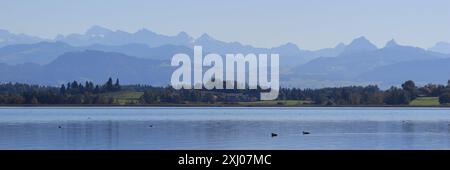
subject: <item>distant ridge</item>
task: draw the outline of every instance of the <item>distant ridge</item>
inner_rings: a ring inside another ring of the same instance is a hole
[[[360,37],[355,39],[347,46],[346,47],[343,53],[349,54],[350,53],[356,53],[361,52],[374,51],[378,49],[378,48],[363,36]]]
[[[438,42],[436,45],[428,49],[431,51],[447,54],[450,54],[450,43],[444,42]]]
[[[142,29],[132,33],[116,30],[112,30],[99,26],[93,26],[80,34],[59,35],[52,40],[21,34],[17,34],[4,30],[0,30],[0,82],[29,82],[52,85],[67,79],[102,81],[109,75],[127,76],[124,81],[130,83],[160,84],[166,85],[172,69],[169,65],[172,56],[177,53],[193,54],[193,45],[199,45],[203,46],[204,53],[218,53],[222,55],[229,53],[276,53],[280,55],[280,78],[282,85],[307,88],[376,83],[384,86],[397,85],[395,79],[400,79],[403,74],[396,72],[415,73],[404,77],[416,78],[422,82],[441,82],[450,79],[440,74],[421,74],[416,71],[436,70],[444,72],[450,72],[444,64],[450,57],[450,43],[441,42],[427,50],[420,48],[399,44],[393,39],[387,42],[384,47],[379,48],[363,36],[354,39],[348,44],[340,43],[333,47],[316,50],[305,50],[296,44],[287,42],[273,48],[261,48],[243,44],[239,42],[227,42],[216,39],[206,33],[197,38],[192,37],[184,32],[169,36],[156,33],[146,29]],[[76,65],[82,65],[87,67],[72,67]],[[391,74],[385,70],[397,71]],[[422,61],[425,65],[419,65]],[[421,68],[410,67],[416,66]]]
[[[44,41],[44,39],[37,37],[24,34],[15,34],[10,32],[6,30],[0,29],[0,47],[7,46],[5,45],[22,44],[29,44],[36,43],[42,41]]]

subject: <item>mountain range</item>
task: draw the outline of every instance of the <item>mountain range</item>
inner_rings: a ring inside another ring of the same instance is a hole
[[[332,57],[336,56],[341,52],[345,45],[341,43],[334,48],[330,48],[314,51],[300,49],[296,44],[288,43],[272,48],[259,48],[248,45],[244,45],[238,42],[226,42],[217,40],[206,34],[195,39],[183,31],[174,36],[168,36],[155,33],[146,29],[142,29],[134,33],[130,33],[118,30],[114,31],[98,26],[93,26],[84,33],[80,34],[59,35],[52,39],[43,39],[23,34],[13,34],[6,31],[9,35],[4,37],[0,34],[0,39],[9,39],[3,43],[0,42],[0,47],[7,47],[8,49],[0,49],[0,53],[5,50],[7,54],[0,54],[0,63],[17,64],[28,62],[36,62],[42,64],[48,63],[51,60],[45,59],[38,61],[41,59],[31,59],[24,57],[17,57],[14,55],[31,55],[35,56],[46,55],[46,50],[52,46],[56,49],[51,51],[48,57],[50,59],[55,58],[55,54],[61,54],[68,51],[88,49],[103,50],[105,49],[124,53],[129,55],[142,56],[142,52],[148,52],[149,48],[157,48],[164,46],[167,48],[177,48],[179,47],[192,49],[193,45],[200,45],[208,51],[223,55],[227,53],[278,53],[285,58],[280,64],[292,67],[306,62],[317,57]],[[16,50],[25,50],[19,54],[15,53],[11,55],[10,51]],[[25,41],[23,37],[28,37],[29,41]],[[53,45],[48,43],[59,43]],[[135,54],[137,49],[139,54]],[[144,55],[154,55],[152,53]],[[33,58],[42,58],[40,57],[30,57]],[[39,43],[40,42],[48,42],[46,43]],[[166,58],[170,57],[162,56]]]
[[[334,47],[317,50],[305,50],[292,43],[288,43],[272,48],[260,48],[242,44],[238,42],[227,42],[218,40],[205,33],[196,39],[184,32],[171,36],[163,35],[144,29],[131,33],[118,30],[114,31],[98,26],[93,26],[82,34],[59,35],[54,39],[44,39],[34,36],[22,34],[15,34],[5,30],[0,30],[0,82],[22,82],[49,85],[55,85],[72,80],[101,82],[107,77],[111,76],[120,78],[122,83],[137,83],[157,85],[165,85],[169,83],[171,73],[174,68],[169,66],[170,60],[175,53],[186,53],[192,56],[194,44],[203,46],[204,54],[211,52],[223,55],[229,53],[280,53],[281,85],[308,88],[316,88],[328,86],[335,86],[369,84],[377,84],[386,88],[392,85],[398,85],[408,79],[416,80],[420,83],[443,83],[450,79],[447,75],[450,71],[450,43],[439,42],[433,48],[425,49],[404,45],[400,45],[394,40],[388,41],[384,47],[379,48],[364,37],[356,38],[348,45],[341,43]]]
[[[305,64],[296,67],[292,71],[298,74],[309,75],[319,75],[328,79],[352,79],[359,74],[373,69],[378,67],[392,64],[407,61],[434,59],[449,57],[448,55],[424,50],[419,48],[399,45],[393,40],[387,43],[385,47],[380,49],[377,48],[366,39],[363,36],[354,40],[339,56],[332,58],[323,58],[323,57],[315,59]],[[357,48],[362,47],[364,48]]]
[[[173,55],[177,53],[182,53],[193,54],[192,49],[184,46],[170,45],[164,45],[152,48],[144,44],[136,44],[114,45],[108,45],[96,44],[88,46],[72,46],[63,42],[41,42],[34,44],[26,44],[10,45],[0,48],[0,63],[3,63],[12,65],[28,63],[47,64],[56,59],[61,55],[68,52],[91,50],[113,52],[121,53],[126,55],[133,56],[140,58],[160,60],[170,60]]]
[[[32,36],[31,36],[24,34],[15,34],[10,32],[6,30],[0,29],[0,47],[7,46],[5,45],[22,44],[27,44],[36,43],[42,41],[46,40],[38,37]]]
[[[2,82],[18,82],[47,85],[56,85],[75,80],[80,81],[92,81],[98,83],[103,83],[106,76],[120,78],[121,82],[127,83],[140,84],[167,85],[170,80],[171,73],[174,69],[167,63],[157,60],[139,58],[125,55],[120,53],[87,50],[80,52],[68,52],[60,56],[56,59],[49,63],[44,65],[29,63],[14,65],[0,64],[0,73]]]

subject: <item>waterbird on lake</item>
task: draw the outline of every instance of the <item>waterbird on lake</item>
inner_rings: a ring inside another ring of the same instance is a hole
[[[403,120],[402,123],[405,124],[410,124],[411,122],[407,120]]]
[[[305,135],[310,134],[310,132],[304,131],[302,131],[302,134]]]
[[[149,127],[153,127],[153,125],[149,125]]]
[[[275,133],[271,133],[271,137],[275,137],[279,135]]]
[[[58,128],[63,128],[60,126],[58,126]]]

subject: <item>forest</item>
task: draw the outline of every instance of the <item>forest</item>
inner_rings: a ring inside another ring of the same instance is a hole
[[[63,84],[59,87],[45,86],[17,83],[4,83],[0,84],[0,105],[156,105],[175,104],[179,105],[188,104],[197,104],[210,105],[220,103],[223,105],[234,105],[259,102],[260,88],[253,90],[241,90],[217,89],[209,90],[203,89],[199,90],[189,89],[176,90],[170,86],[160,87],[139,84],[135,85],[121,85],[119,79],[114,80],[110,78],[103,84],[97,84],[87,81],[82,83],[75,81]],[[413,101],[419,98],[436,98],[441,106],[445,106],[450,103],[450,79],[447,85],[433,84],[429,84],[420,87],[416,86],[415,81],[407,80],[399,87],[394,87],[384,90],[375,85],[339,87],[315,89],[287,88],[281,88],[279,92],[279,96],[274,105],[283,105],[283,101],[306,101],[307,105],[318,106],[369,106],[408,105]],[[129,97],[124,100],[118,97],[132,93],[132,97]]]

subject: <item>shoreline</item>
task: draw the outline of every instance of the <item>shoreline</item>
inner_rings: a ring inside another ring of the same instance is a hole
[[[286,108],[294,108],[298,107],[309,108],[450,108],[450,105],[434,106],[436,105],[430,106],[425,106],[427,105],[422,106],[400,105],[336,105],[332,106],[320,105],[286,105],[288,106],[280,105],[250,105],[228,104],[143,104],[135,105],[137,104],[129,105],[118,104],[116,105],[102,105],[80,104],[62,104],[40,105],[23,104],[21,105],[0,105],[0,108],[26,107],[113,107],[111,108],[118,107],[146,107],[150,108],[155,107],[172,107],[176,108],[189,107],[195,108],[196,107],[200,108],[205,107],[216,107],[220,108],[235,107],[241,107],[245,108],[246,107],[250,108],[257,107],[263,107]]]

